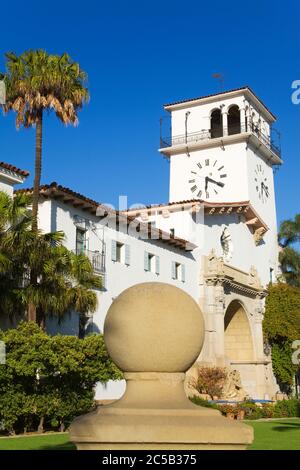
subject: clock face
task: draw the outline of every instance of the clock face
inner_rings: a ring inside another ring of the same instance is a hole
[[[227,175],[225,167],[218,159],[214,158],[207,158],[195,163],[192,169],[189,174],[189,178],[188,182],[190,187],[190,190],[194,197],[199,198],[212,199],[221,193],[225,186]]]
[[[270,195],[269,184],[263,167],[262,164],[257,164],[254,171],[255,174],[254,179],[256,189],[259,199],[262,203],[266,203],[268,200]]]

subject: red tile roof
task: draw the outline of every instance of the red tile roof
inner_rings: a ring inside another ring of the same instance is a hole
[[[25,170],[23,170],[5,162],[0,162],[0,167],[1,167],[14,172],[22,176],[27,177],[29,174],[29,172]]]
[[[241,206],[250,204],[248,199],[248,201],[218,202],[213,202],[205,201],[201,199],[192,199],[188,200],[184,200],[157,204],[141,206],[131,208],[121,211],[122,213],[139,212],[145,210],[160,208],[172,206],[182,206],[190,204],[203,204],[207,207],[224,206]]]
[[[249,86],[243,86],[245,87],[241,87],[224,91],[222,91],[217,93],[200,96],[195,98],[185,99],[164,104],[164,107],[174,106],[174,105],[186,103],[195,101],[203,99],[222,95],[240,91],[247,90],[251,93],[272,116],[276,121],[276,116],[269,110],[263,102],[253,91]]]
[[[139,221],[132,216],[128,216],[124,213],[120,211],[115,211],[110,208],[68,188],[57,184],[55,181],[48,185],[40,185],[40,195],[46,198],[58,199],[65,203],[88,212],[96,216],[98,207],[104,208],[104,212],[103,216],[108,214],[115,215],[120,222],[125,221],[127,224],[131,222],[136,221],[139,227],[140,232],[150,235],[149,239],[151,239],[151,234],[157,234],[160,241],[176,247],[185,251],[190,251],[197,247],[193,243],[172,235],[160,229],[151,227],[146,223]],[[25,188],[14,191],[17,193],[21,193],[32,194],[34,188]]]

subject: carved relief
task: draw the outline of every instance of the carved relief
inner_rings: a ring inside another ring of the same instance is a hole
[[[260,227],[255,230],[253,237],[254,237],[254,241],[256,246],[261,242],[266,231],[264,227]]]
[[[217,257],[214,249],[212,249],[208,256],[204,258],[205,268],[204,277],[207,285],[211,285],[228,287],[232,290],[260,299],[266,296],[266,291],[261,284],[256,268],[252,265],[248,273],[224,263],[223,257]]]

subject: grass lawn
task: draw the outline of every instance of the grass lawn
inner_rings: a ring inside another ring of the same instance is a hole
[[[60,434],[47,434],[39,436],[14,437],[8,438],[0,438],[0,451],[3,450],[74,450],[77,448],[69,441],[69,437],[68,433],[62,433]]]
[[[251,425],[254,429],[254,436],[255,436],[253,444],[248,448],[251,450],[300,450],[300,419],[283,419],[268,421],[245,421],[246,424]]]
[[[254,442],[248,449],[253,450],[300,450],[300,419],[281,419],[283,420],[263,421],[246,421],[244,422],[254,428],[255,438]],[[69,441],[69,437],[67,432],[62,434],[48,434],[40,436],[17,437],[11,438],[0,438],[0,450],[72,450],[76,447]]]

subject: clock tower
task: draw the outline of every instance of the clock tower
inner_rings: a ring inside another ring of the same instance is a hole
[[[166,137],[162,134],[160,152],[170,159],[170,202],[193,199],[198,199],[210,202],[230,202],[249,201],[268,226],[276,224],[273,173],[273,165],[281,165],[280,148],[274,139],[276,135],[272,126],[276,118],[253,92],[250,88],[246,87],[203,97],[168,104],[163,107],[171,116],[171,135]]]
[[[274,178],[274,167],[282,164],[280,148],[273,126],[276,119],[272,113],[248,86],[224,92],[168,104],[163,107],[171,116],[171,131],[168,137],[161,133],[160,152],[170,160],[170,187],[169,191],[170,207],[177,207],[179,214],[171,220],[177,236],[193,241],[197,248],[193,254],[198,266],[197,284],[199,291],[199,303],[204,314],[207,331],[204,349],[199,361],[207,364],[228,366],[240,374],[242,384],[250,396],[264,398],[273,394],[277,387],[272,370],[270,354],[265,352],[262,329],[266,288],[270,281],[275,281],[278,273],[278,254]],[[191,219],[195,225],[187,223],[183,210],[188,205],[195,205]],[[194,217],[199,212],[202,217]]]

